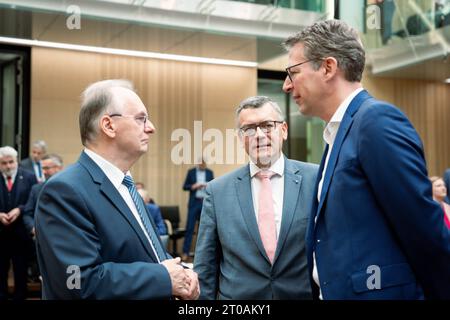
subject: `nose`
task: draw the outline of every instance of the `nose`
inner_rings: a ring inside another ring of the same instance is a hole
[[[256,130],[255,137],[258,138],[266,137],[266,134],[261,130],[259,126],[258,126]]]
[[[155,132],[156,130],[155,126],[153,124],[150,120],[147,120],[144,127],[145,132],[150,134]]]
[[[282,88],[284,92],[289,93],[292,91],[293,87],[293,85],[289,77],[290,76],[286,76],[285,80],[283,84],[283,87]]]

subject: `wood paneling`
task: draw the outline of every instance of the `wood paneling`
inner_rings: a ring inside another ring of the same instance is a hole
[[[234,109],[241,100],[256,93],[257,75],[256,69],[169,61],[76,52],[55,49],[33,48],[32,55],[31,140],[42,139],[48,143],[50,152],[55,152],[62,155],[66,164],[75,162],[82,148],[79,135],[78,116],[80,105],[80,94],[88,84],[99,80],[113,78],[124,78],[133,81],[139,95],[147,107],[151,120],[156,126],[156,133],[151,137],[149,151],[135,165],[132,171],[135,180],[144,182],[152,197],[161,205],[179,205],[184,220],[188,196],[182,189],[186,171],[193,166],[189,164],[175,165],[171,159],[171,149],[178,143],[171,141],[171,133],[178,128],[188,129],[193,138],[194,121],[202,121],[203,132],[211,128],[216,128],[225,135],[225,129],[234,129]],[[240,165],[214,165],[210,166],[218,177]]]

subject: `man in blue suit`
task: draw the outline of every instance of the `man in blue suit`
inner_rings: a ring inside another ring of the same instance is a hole
[[[43,281],[43,299],[169,299],[174,296],[183,299],[193,299],[199,297],[198,276],[191,270],[184,269],[179,258],[173,259],[166,253],[157,235],[153,221],[146,210],[142,199],[137,192],[129,171],[133,164],[147,151],[149,136],[156,130],[148,118],[147,110],[129,82],[124,80],[106,80],[92,84],[85,90],[79,117],[81,139],[85,148],[77,163],[54,176],[45,184],[39,197],[35,219],[38,259]]]
[[[289,51],[289,65],[283,90],[290,93],[304,115],[321,117],[327,124],[324,133],[324,139],[327,143],[319,170],[307,236],[308,261],[314,296],[324,299],[395,299],[450,298],[450,235],[444,224],[442,208],[432,199],[431,185],[428,179],[422,144],[418,134],[404,114],[393,105],[374,99],[360,84],[365,62],[365,53],[356,31],[337,19],[316,23],[286,40],[285,44]]]
[[[287,159],[282,153],[282,144],[287,138],[287,126],[280,109],[275,102],[266,97],[250,97],[242,102],[236,112],[240,138],[250,159],[249,164],[208,183],[202,211],[194,261],[194,269],[199,275],[201,290],[201,299],[263,299],[312,299],[308,273],[305,246],[305,235],[318,166]]]
[[[187,218],[185,238],[183,246],[183,251],[182,260],[187,260],[189,256],[191,245],[193,235],[196,223],[200,218],[203,201],[205,194],[206,183],[214,179],[213,171],[206,167],[206,163],[204,159],[202,159],[200,164],[196,167],[189,170],[186,177],[182,190],[189,191],[188,214]]]
[[[26,298],[27,284],[27,258],[30,250],[33,250],[31,239],[27,233],[24,225],[23,218],[24,206],[29,196],[32,186],[38,183],[33,173],[18,167],[17,158],[17,151],[11,147],[8,146],[0,148],[0,168],[1,172],[0,177],[0,301],[8,298],[8,274],[11,260],[12,262],[14,277],[14,292],[13,299],[18,300],[22,300]]]
[[[47,150],[47,146],[44,140],[38,140],[33,143],[31,153],[29,158],[23,159],[20,163],[20,167],[21,167],[34,173],[38,182],[42,182],[45,181],[45,176],[42,167],[42,157],[46,154]]]

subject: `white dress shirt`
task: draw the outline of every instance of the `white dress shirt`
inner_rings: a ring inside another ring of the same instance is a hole
[[[272,189],[272,195],[274,204],[274,208],[276,228],[276,232],[277,240],[279,234],[281,225],[282,217],[283,202],[284,192],[284,170],[285,162],[282,154],[277,161],[267,170],[269,170],[275,173],[270,180]],[[251,185],[253,204],[255,212],[256,220],[258,222],[259,197],[259,193],[261,188],[261,180],[255,175],[261,170],[257,165],[250,161],[250,167]]]
[[[328,163],[335,139],[344,115],[348,108],[351,102],[355,97],[358,93],[365,89],[362,88],[358,88],[349,95],[339,106],[326,126],[323,133],[323,139],[329,146],[320,182],[319,181],[317,197],[318,197],[318,202],[320,202],[321,195],[323,184],[324,177],[327,169]],[[315,253],[313,253],[313,258],[314,264],[313,271],[312,275],[314,280],[320,289],[320,283],[316,264]],[[319,298],[322,299],[321,291]],[[317,215],[315,221],[315,223],[317,219]]]
[[[139,215],[135,204],[131,196],[127,187],[122,183],[125,175],[121,170],[105,159],[99,155],[89,149],[85,148],[84,152],[97,164],[110,181],[120,194],[133,214],[133,215],[147,238],[156,258],[159,260],[158,255],[147,233]],[[131,176],[129,171],[125,174]]]

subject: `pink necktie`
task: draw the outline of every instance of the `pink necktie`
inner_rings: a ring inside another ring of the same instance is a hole
[[[8,192],[11,192],[12,188],[13,188],[12,177],[8,176],[7,179],[7,186]]]
[[[267,255],[272,263],[275,255],[276,248],[277,242],[275,218],[273,199],[272,190],[270,179],[275,173],[270,171],[259,171],[256,175],[261,182],[261,189],[260,187],[258,206],[259,204],[258,213],[258,226],[261,238]]]

